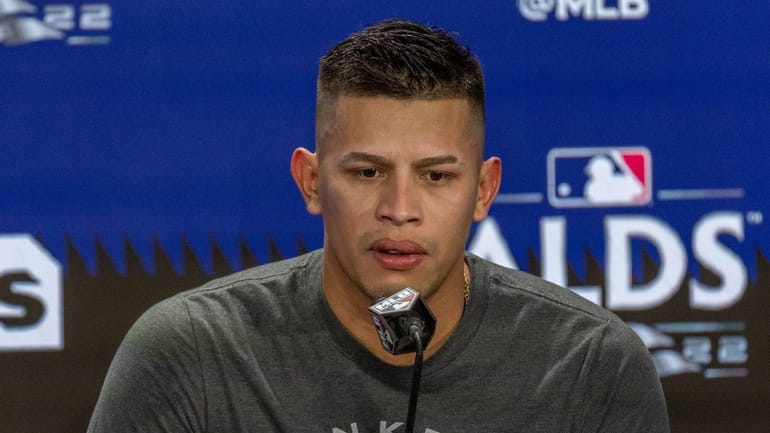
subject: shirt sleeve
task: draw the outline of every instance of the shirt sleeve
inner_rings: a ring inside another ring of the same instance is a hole
[[[649,351],[635,333],[618,319],[613,319],[607,328],[595,362],[592,381],[601,392],[590,392],[590,403],[585,407],[594,414],[585,414],[586,418],[595,420],[596,424],[586,431],[601,433],[669,433],[668,413],[662,387]]]
[[[156,305],[143,314],[127,333],[110,366],[88,428],[88,433],[157,432],[172,433],[205,432],[205,396],[195,335],[183,297],[178,295]]]

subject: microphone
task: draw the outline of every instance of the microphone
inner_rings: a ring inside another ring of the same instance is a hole
[[[408,287],[388,297],[377,300],[369,307],[369,311],[384,350],[394,355],[422,351],[422,347],[418,347],[415,334],[421,338],[421,345],[426,348],[435,331],[436,319],[417,291]]]
[[[423,357],[423,349],[427,346],[435,331],[436,319],[416,290],[408,287],[390,296],[376,301],[368,308],[383,347],[387,351],[395,355],[406,353],[415,352],[415,362],[413,367],[412,382],[406,424],[406,433],[413,433],[420,385]]]

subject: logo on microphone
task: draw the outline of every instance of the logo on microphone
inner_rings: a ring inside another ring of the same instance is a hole
[[[399,311],[406,311],[410,310],[412,304],[419,298],[419,294],[411,288],[406,288],[389,297],[381,300],[372,306],[379,314],[388,314],[395,313]]]
[[[578,207],[598,207],[643,206],[650,203],[652,195],[652,161],[649,149],[642,147],[629,147],[627,148],[556,148],[550,151],[547,158],[548,200],[552,206],[561,208]]]
[[[384,318],[371,314],[371,317],[375,327],[377,333],[385,350],[391,353],[395,350],[395,342],[389,330],[389,326],[387,322]]]

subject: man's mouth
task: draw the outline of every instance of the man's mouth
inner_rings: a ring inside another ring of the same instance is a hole
[[[383,253],[398,255],[425,254],[425,250],[418,244],[412,241],[404,240],[399,241],[388,239],[379,239],[372,244],[370,249],[376,251]]]
[[[406,240],[397,241],[390,239],[381,239],[376,241],[371,245],[370,250],[374,252],[374,256],[383,267],[393,270],[408,270],[413,268],[421,263],[426,252],[420,245],[414,242]]]

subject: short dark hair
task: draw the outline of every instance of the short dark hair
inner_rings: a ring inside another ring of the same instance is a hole
[[[331,104],[341,95],[350,96],[385,96],[400,99],[417,99],[430,100],[450,98],[460,98],[469,100],[470,106],[484,118],[484,82],[481,66],[468,47],[460,44],[449,31],[436,27],[427,27],[411,21],[400,19],[389,19],[373,25],[351,35],[330,50],[320,61],[317,91],[317,109],[322,110],[324,105]]]

